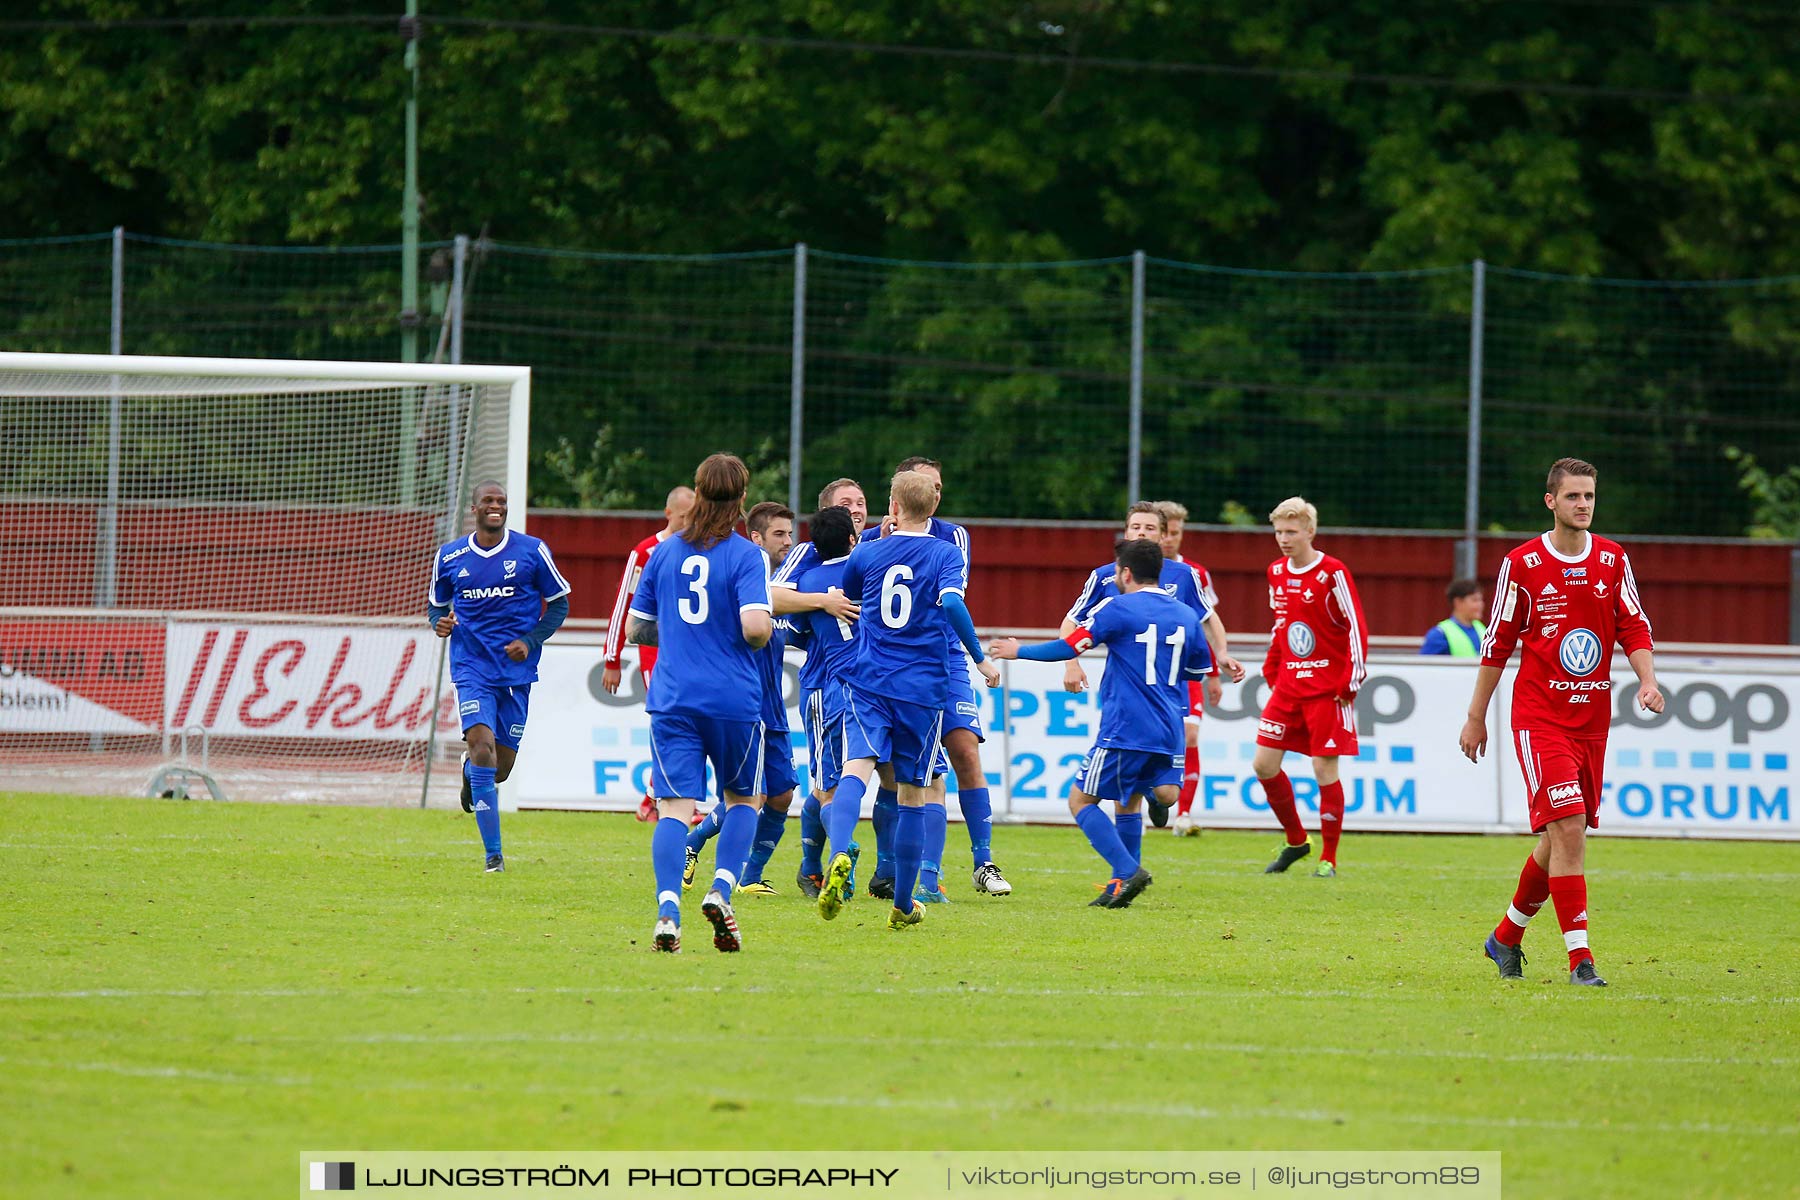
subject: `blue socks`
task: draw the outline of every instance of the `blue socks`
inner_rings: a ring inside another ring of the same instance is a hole
[[[762,881],[765,867],[775,851],[783,835],[787,821],[787,813],[770,809],[766,804],[760,813],[754,832],[752,846],[739,885]]]
[[[728,903],[751,847],[757,825],[757,810],[746,803],[727,807],[720,822],[716,851],[716,870],[712,890],[717,890]],[[722,800],[719,807],[726,808]]]
[[[1083,807],[1077,818],[1077,824],[1097,853],[1107,861],[1113,878],[1128,879],[1137,869],[1137,862],[1126,850],[1113,823],[1100,811],[1099,806],[1090,804]]]
[[[471,763],[467,770],[471,786],[472,804],[479,833],[487,855],[502,853],[495,768],[478,766]]]
[[[1143,833],[1143,814],[1141,810],[1133,813],[1118,812],[1115,817],[1115,828],[1123,847],[1133,860],[1141,863],[1141,856]]]
[[[832,802],[826,810],[829,847],[832,855],[847,853],[861,812],[862,802],[867,790],[867,784],[851,775],[845,775],[840,781]]]
[[[825,837],[825,824],[824,811],[816,794],[809,793],[803,806],[800,818],[801,826],[801,850],[800,873],[806,875],[823,875],[822,859]]]
[[[934,805],[899,807],[896,816],[894,834],[895,868],[895,893],[894,906],[904,912],[910,912],[914,904],[912,897],[919,878],[922,851],[925,843],[926,810]]]
[[[686,836],[685,845],[697,852],[705,847],[708,841],[718,834],[726,806],[721,798],[703,818]]]
[[[947,836],[947,809],[943,803],[927,802],[923,807],[923,822],[924,840],[920,868],[920,881],[928,892],[939,891],[939,872]]]
[[[880,787],[874,805],[872,818],[876,839],[877,858],[875,876],[890,878],[895,875],[894,833],[898,810],[897,791]],[[838,794],[842,795],[841,783]]]
[[[663,817],[657,822],[652,839],[652,858],[658,901],[658,916],[680,921],[679,903],[685,866],[685,842],[688,830],[686,821],[671,817]]]
[[[977,867],[992,860],[991,846],[992,808],[988,788],[982,787],[960,791],[958,796],[960,808],[970,838],[973,866]]]

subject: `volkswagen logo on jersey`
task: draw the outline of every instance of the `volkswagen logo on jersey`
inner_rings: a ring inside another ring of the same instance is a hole
[[[1585,676],[1595,670],[1601,659],[1602,649],[1599,639],[1593,632],[1584,628],[1577,628],[1570,631],[1563,637],[1559,649],[1559,658],[1562,666],[1570,675]]]
[[[1287,642],[1290,652],[1297,658],[1306,658],[1311,655],[1316,643],[1315,634],[1305,622],[1295,622],[1289,625],[1287,633]]]

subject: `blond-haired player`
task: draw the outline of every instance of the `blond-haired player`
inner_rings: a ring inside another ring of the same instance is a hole
[[[1188,681],[1188,711],[1184,722],[1185,740],[1183,773],[1172,830],[1176,836],[1193,836],[1201,831],[1190,814],[1200,781],[1199,731],[1206,704],[1219,704],[1222,694],[1219,666],[1216,662],[1204,681]],[[1184,558],[1182,550],[1185,523],[1189,515],[1187,507],[1172,499],[1152,502],[1166,524],[1159,540],[1165,560],[1191,567],[1201,596],[1212,611],[1207,620],[1209,643],[1222,646],[1229,640],[1219,614],[1219,598],[1208,570],[1202,563]],[[1152,804],[1152,821],[1160,826],[1157,810],[1159,806]]]
[[[1317,529],[1317,508],[1297,495],[1281,502],[1269,515],[1281,556],[1267,567],[1268,596],[1274,619],[1263,673],[1271,691],[1260,718],[1253,769],[1262,784],[1270,808],[1282,825],[1287,840],[1265,873],[1281,873],[1311,852],[1310,842],[1297,812],[1292,785],[1281,764],[1287,750],[1310,755],[1318,786],[1322,849],[1316,877],[1334,877],[1345,804],[1339,773],[1339,758],[1358,753],[1354,700],[1366,677],[1367,629],[1351,574],[1342,562],[1313,548]]]

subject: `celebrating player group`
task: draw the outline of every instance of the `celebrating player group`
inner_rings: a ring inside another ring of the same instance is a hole
[[[1208,571],[1180,555],[1185,509],[1170,501],[1131,504],[1112,559],[1091,571],[1054,640],[1025,646],[1008,637],[981,647],[969,605],[970,535],[936,515],[944,488],[940,463],[909,457],[887,483],[887,516],[871,525],[865,489],[848,477],[828,484],[808,522],[810,541],[795,544],[795,512],[772,502],[744,509],[751,476],[738,457],[715,453],[667,500],[667,527],[633,551],[609,628],[604,686],[620,686],[623,638],[639,646],[651,725],[651,784],[639,817],[656,820],[650,847],[656,883],[655,950],[681,949],[683,891],[694,886],[703,847],[715,841],[714,871],[699,907],[721,952],[742,948],[734,897],[779,894],[764,873],[783,836],[797,783],[782,687],[784,650],[804,652],[800,702],[810,760],[796,886],[830,922],[858,895],[858,824],[871,791],[876,859],[862,890],[891,903],[886,926],[899,932],[920,926],[928,905],[945,904],[946,778],[954,771],[976,894],[1002,898],[1014,890],[995,860],[976,682],[998,686],[998,658],[1064,662],[1068,690],[1089,686],[1078,656],[1104,645],[1098,734],[1069,791],[1070,814],[1107,871],[1093,907],[1130,908],[1154,882],[1144,860],[1144,820],[1190,835],[1199,764],[1197,724],[1227,678],[1242,683]],[[1553,528],[1505,556],[1459,748],[1473,762],[1487,749],[1486,709],[1515,646],[1524,647],[1512,705],[1512,731],[1538,837],[1509,906],[1483,948],[1503,979],[1521,979],[1525,927],[1547,900],[1558,915],[1573,984],[1603,987],[1589,943],[1584,835],[1598,825],[1613,645],[1623,646],[1639,682],[1638,704],[1660,713],[1650,626],[1624,549],[1591,533],[1598,470],[1571,457],[1552,465],[1544,497]],[[1317,508],[1296,495],[1269,514],[1280,555],[1265,571],[1272,621],[1253,769],[1285,838],[1265,872],[1280,874],[1316,853],[1282,762],[1289,751],[1309,757],[1319,796],[1316,878],[1336,878],[1346,809],[1339,762],[1358,755],[1356,702],[1367,673],[1368,631],[1356,585],[1345,563],[1316,548]],[[506,496],[496,484],[475,491],[475,533],[436,552],[429,621],[446,638],[465,732],[464,807],[476,813],[490,872],[503,869],[495,785],[510,770],[522,736],[538,651],[566,614],[568,589],[543,543],[505,529]],[[710,766],[719,801],[699,820]]]

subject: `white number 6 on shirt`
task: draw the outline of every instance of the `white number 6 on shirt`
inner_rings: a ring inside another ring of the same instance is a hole
[[[903,564],[896,564],[889,569],[884,578],[882,586],[881,609],[882,620],[887,627],[897,629],[905,627],[912,613],[913,601],[911,590],[904,584],[913,578],[912,568]]]

